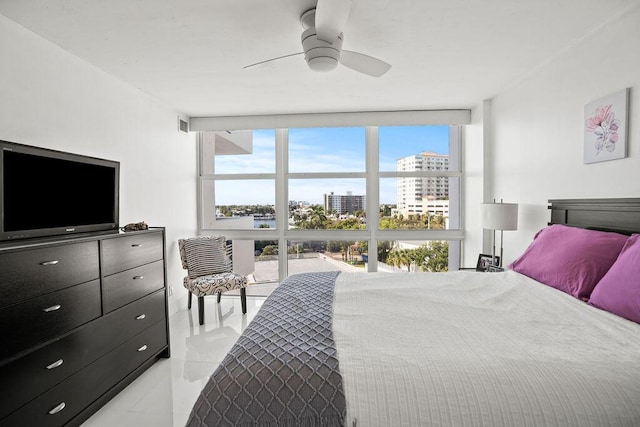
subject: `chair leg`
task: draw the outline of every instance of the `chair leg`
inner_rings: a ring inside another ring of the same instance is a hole
[[[204,321],[204,298],[205,297],[201,296],[199,297],[198,298],[198,308],[199,324],[202,325],[203,325]]]
[[[192,294],[189,290],[188,295],[188,309],[190,310],[192,306]]]
[[[221,296],[222,292],[218,292],[217,295],[217,303],[220,303],[221,301]]]
[[[241,297],[242,313],[245,314],[246,314],[247,310],[246,299],[246,288],[241,288]]]

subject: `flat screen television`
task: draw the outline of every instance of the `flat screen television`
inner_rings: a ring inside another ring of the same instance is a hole
[[[48,236],[67,235],[90,232],[117,232],[119,228],[119,162],[4,141],[0,141],[0,241],[5,241]]]

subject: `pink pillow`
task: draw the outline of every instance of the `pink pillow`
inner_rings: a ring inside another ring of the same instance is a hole
[[[536,234],[533,241],[520,257],[509,265],[511,269],[538,281],[586,301],[596,285],[614,263],[625,243],[628,237],[622,234],[584,229],[555,224],[543,229]]]
[[[597,307],[635,322],[640,323],[640,234],[633,234],[628,240],[614,264],[596,286],[588,302]]]

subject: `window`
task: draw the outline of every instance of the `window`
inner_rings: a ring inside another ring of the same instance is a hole
[[[245,255],[253,260],[256,281],[282,280],[287,276],[298,272],[337,269],[352,271],[441,271],[446,258],[446,268],[458,269],[460,241],[463,235],[460,223],[460,185],[462,174],[459,165],[459,126],[386,126],[378,127],[305,128],[244,131],[238,134],[222,132],[200,134],[200,225],[203,233],[224,235],[228,238],[252,242]],[[411,256],[423,258],[404,269],[400,260],[407,257],[411,250]]]
[[[381,229],[442,229],[459,228],[459,201],[461,172],[459,168],[459,140],[457,127],[443,126],[393,126],[379,128],[380,203],[387,208],[381,212],[379,225]]]
[[[215,174],[237,174],[244,171],[255,173],[275,173],[275,130],[256,130],[254,131],[241,133],[239,138],[234,138],[234,133],[222,132],[216,132],[216,138],[213,142],[216,149],[214,159],[207,158],[206,162],[214,161],[215,165]],[[246,139],[243,146],[237,147],[240,143],[240,138]]]

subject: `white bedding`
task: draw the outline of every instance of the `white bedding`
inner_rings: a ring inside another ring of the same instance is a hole
[[[575,426],[640,425],[640,325],[592,307],[572,297],[512,271],[501,273],[460,272],[413,274],[372,273],[341,273],[336,281],[333,330],[347,402],[346,426],[370,426],[541,426]]]

